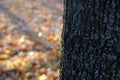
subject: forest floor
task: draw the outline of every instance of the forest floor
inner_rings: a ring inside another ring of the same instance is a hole
[[[59,74],[60,50],[60,43],[62,24],[62,1],[60,0],[0,0],[0,80],[58,80]]]

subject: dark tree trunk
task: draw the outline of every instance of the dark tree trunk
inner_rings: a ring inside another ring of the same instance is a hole
[[[62,48],[61,61],[60,76],[60,80],[120,80],[120,0],[64,0],[64,11],[63,18],[64,22],[62,36]]]

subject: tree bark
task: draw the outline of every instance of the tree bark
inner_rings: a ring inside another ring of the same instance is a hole
[[[120,0],[64,0],[64,4],[63,23],[63,28],[61,46],[62,46],[61,55],[60,80],[120,80]]]

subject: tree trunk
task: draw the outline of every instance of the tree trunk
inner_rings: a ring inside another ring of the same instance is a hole
[[[61,47],[62,45],[61,61],[60,66],[61,64],[60,71],[60,80],[120,80],[120,0],[64,0],[64,6],[63,23],[62,42]]]

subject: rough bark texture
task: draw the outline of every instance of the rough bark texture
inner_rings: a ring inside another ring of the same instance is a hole
[[[64,12],[63,16],[64,22],[62,36],[62,48],[61,61],[60,76],[60,80],[120,80],[120,0],[64,0]]]

